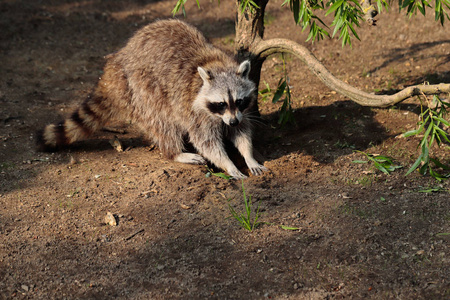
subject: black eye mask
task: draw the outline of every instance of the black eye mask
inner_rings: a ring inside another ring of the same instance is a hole
[[[228,106],[226,102],[211,102],[207,104],[208,109],[213,113],[222,115],[225,111],[227,107]]]

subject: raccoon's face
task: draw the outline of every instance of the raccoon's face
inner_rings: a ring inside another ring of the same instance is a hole
[[[249,61],[244,61],[236,70],[214,74],[206,71],[199,66],[198,71],[204,83],[202,88],[194,104],[202,107],[205,111],[222,119],[225,124],[234,127],[239,125],[242,121],[244,117],[244,113],[249,107],[253,100],[255,87],[254,83],[249,80],[248,76],[250,69],[250,65]]]

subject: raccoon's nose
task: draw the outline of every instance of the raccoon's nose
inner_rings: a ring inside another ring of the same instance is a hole
[[[229,125],[233,127],[237,126],[239,124],[239,120],[236,118],[230,120]]]

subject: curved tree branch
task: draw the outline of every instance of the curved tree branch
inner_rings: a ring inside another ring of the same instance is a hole
[[[263,59],[274,53],[290,53],[296,56],[305,63],[310,70],[326,85],[333,90],[349,98],[355,102],[363,106],[378,107],[387,107],[403,101],[411,96],[424,94],[429,95],[444,93],[450,92],[450,84],[424,85],[417,85],[408,87],[393,95],[377,95],[368,93],[360,90],[338,79],[329,71],[320,62],[310,51],[301,45],[293,41],[285,39],[277,39],[262,40],[251,50],[256,57]]]

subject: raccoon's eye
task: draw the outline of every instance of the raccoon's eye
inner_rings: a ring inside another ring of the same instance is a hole
[[[244,97],[243,99],[237,99],[235,102],[236,105],[241,111],[245,109],[249,106],[250,100],[252,98],[248,97]]]
[[[220,102],[216,104],[217,106],[217,107],[221,108],[225,108],[227,106],[226,102]]]
[[[208,109],[213,113],[219,114],[223,114],[227,106],[227,103],[225,102],[209,102],[207,105]]]

